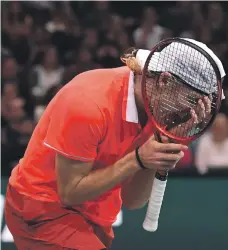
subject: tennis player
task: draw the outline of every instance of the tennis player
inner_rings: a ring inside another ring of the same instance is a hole
[[[138,209],[146,204],[150,195],[153,181],[156,170],[165,171],[172,169],[182,157],[187,146],[173,143],[168,143],[167,138],[163,138],[163,143],[156,142],[153,136],[154,129],[147,119],[143,104],[141,92],[141,72],[149,52],[144,50],[133,51],[122,58],[127,66],[118,68],[93,70],[85,72],[77,76],[59,91],[50,103],[35,129],[23,158],[13,170],[9,182],[6,199],[5,214],[7,224],[14,238],[18,250],[58,250],[62,249],[97,250],[110,248],[113,238],[112,224],[114,223],[122,205],[129,209]],[[208,97],[199,104],[202,110],[198,113],[192,111],[192,118],[196,120],[210,111],[210,101]],[[222,64],[216,56],[216,62],[220,65]],[[135,151],[136,147],[140,147],[137,155]]]

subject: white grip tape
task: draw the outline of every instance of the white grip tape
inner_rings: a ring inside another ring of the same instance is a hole
[[[158,221],[161,208],[165,191],[167,180],[163,181],[159,180],[156,178],[155,177],[153,184],[153,186],[150,198],[145,219],[143,224],[143,228],[147,231],[151,232],[155,232],[157,230],[158,226]]]

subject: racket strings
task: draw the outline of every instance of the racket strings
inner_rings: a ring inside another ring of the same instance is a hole
[[[148,107],[154,118],[158,126],[164,129],[172,128],[172,134],[181,137],[187,137],[190,135],[200,133],[207,125],[210,121],[217,107],[217,103],[218,91],[216,74],[211,64],[204,55],[194,48],[182,43],[175,43],[174,46],[170,45],[170,44],[159,51],[155,51],[151,57],[146,72],[145,89]],[[202,115],[202,108],[197,101],[205,96],[209,96],[211,103],[211,114]],[[194,110],[198,119],[197,125],[191,114],[191,110]],[[162,54],[163,50],[166,52]],[[209,92],[214,94],[209,94]]]
[[[196,101],[198,100],[203,96],[199,96],[201,97],[197,96],[194,97],[190,95],[185,95],[181,93],[176,94],[178,95],[173,94],[171,99],[170,100],[170,96],[166,95],[167,98],[166,101],[173,105],[176,103],[172,102],[173,98],[174,98],[178,97],[180,102],[181,102],[181,104],[189,108],[192,107],[192,108],[196,106],[198,102]],[[216,103],[214,100],[211,104],[211,107],[214,108],[216,107]],[[148,89],[147,90],[149,93]],[[151,96],[150,97],[151,99]],[[175,99],[174,100],[175,102]]]
[[[180,88],[179,92],[177,91],[175,91],[175,93],[173,93],[172,97],[176,97],[180,98],[183,102],[184,104],[185,100],[188,104],[189,103],[193,105],[196,105],[198,100],[202,97],[202,94],[199,95],[197,91],[193,91],[192,88],[189,88],[188,93],[183,89],[181,90]],[[180,82],[178,82],[178,81],[173,75],[170,81],[170,79],[166,82],[166,86],[171,83],[171,85],[173,81],[174,82],[181,84],[180,85],[184,83]],[[214,100],[213,102],[212,97],[212,95],[209,95],[210,100],[212,101],[211,106],[215,108],[216,106],[216,101]],[[152,94],[151,90],[150,89],[151,86],[148,84],[146,85],[147,91],[147,92]],[[173,85],[172,85],[174,90],[175,86]],[[170,97],[168,96],[166,97],[168,97],[167,99]],[[176,93],[176,95],[174,94]],[[151,96],[150,97],[151,99]]]
[[[173,77],[166,81],[163,87],[159,88],[158,84],[159,78],[155,80],[152,85],[152,80],[150,79],[147,80],[146,89],[147,95],[150,105],[150,110],[158,123],[161,127],[166,128],[169,123],[175,123],[175,115],[182,113],[189,113],[191,109],[194,109],[196,113],[200,113],[200,107],[198,104],[199,99],[206,96],[194,90],[190,87],[177,80],[177,79]],[[175,136],[186,137],[189,133],[193,133],[189,129],[195,126],[195,133],[205,127],[210,119],[206,118],[208,119],[201,118],[199,121],[201,127],[197,127],[193,120],[188,119],[188,122],[178,124],[178,125],[175,129]],[[216,102],[212,100],[212,108],[215,108]],[[157,93],[156,98],[153,98],[153,93]],[[213,116],[208,116],[210,118]],[[205,125],[201,124],[204,123]]]

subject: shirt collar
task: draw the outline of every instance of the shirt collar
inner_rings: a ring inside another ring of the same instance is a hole
[[[134,92],[134,74],[131,70],[128,78],[128,82],[125,91],[124,95],[123,108],[123,119],[127,121],[127,122],[138,123],[139,119],[138,118],[138,113],[136,105],[135,97]]]

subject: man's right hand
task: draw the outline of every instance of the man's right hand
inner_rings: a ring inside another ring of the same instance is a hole
[[[181,144],[171,143],[168,142],[168,138],[162,135],[162,139],[163,143],[158,142],[156,141],[154,136],[153,136],[147,140],[138,150],[139,156],[142,162],[146,168],[155,170],[164,171],[168,171],[174,168],[176,164],[184,155],[183,150],[185,150],[189,147]]]

